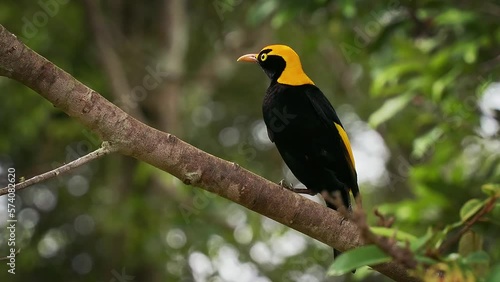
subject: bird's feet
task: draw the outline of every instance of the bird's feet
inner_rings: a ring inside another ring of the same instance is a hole
[[[283,179],[279,181],[278,184],[279,185],[284,188],[289,189],[287,190],[292,190],[294,189],[292,184],[288,182],[287,183],[285,179]]]
[[[347,217],[343,216],[342,217],[340,223],[341,226],[344,222],[349,220]]]
[[[284,188],[296,193],[302,194],[315,195],[316,195],[316,192],[314,192],[311,190],[307,188],[294,188],[292,184],[287,182],[283,179],[277,184]]]

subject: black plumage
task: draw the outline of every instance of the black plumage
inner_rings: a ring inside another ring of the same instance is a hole
[[[299,86],[284,85],[273,80],[265,95],[262,108],[264,118],[268,131],[269,137],[275,144],[285,162],[295,176],[309,189],[316,193],[327,191],[331,194],[336,191],[340,192],[343,203],[346,207],[350,207],[350,189],[355,197],[359,193],[356,173],[350,162],[348,150],[341,137],[335,124],[342,125],[335,111],[325,96],[316,86],[308,84]],[[335,208],[331,203],[327,202],[328,207]]]

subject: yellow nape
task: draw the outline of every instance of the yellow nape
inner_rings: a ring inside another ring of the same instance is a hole
[[[352,151],[349,139],[348,138],[347,134],[340,124],[334,123],[338,131],[345,146],[347,150],[349,155],[349,159],[351,167],[352,170],[355,171],[355,162]]]
[[[275,55],[280,56],[286,61],[286,66],[284,70],[280,76],[277,81],[278,83],[296,86],[300,85],[309,84],[315,85],[314,83],[305,73],[302,68],[299,56],[293,49],[288,46],[284,45],[270,45],[263,48],[262,50],[271,49],[268,55]]]

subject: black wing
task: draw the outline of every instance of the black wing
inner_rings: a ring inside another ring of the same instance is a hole
[[[358,196],[359,190],[357,183],[357,175],[355,169],[355,163],[349,139],[343,127],[339,118],[331,104],[318,87],[310,85],[308,86],[305,94],[321,120],[323,121],[324,125],[336,135],[340,137],[341,145],[340,147],[344,154],[344,158],[348,167],[350,181],[347,184],[351,186],[350,188],[354,196]],[[336,152],[328,152],[332,154]]]

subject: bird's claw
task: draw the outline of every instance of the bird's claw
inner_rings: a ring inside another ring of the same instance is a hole
[[[277,184],[284,188],[293,192],[300,194],[305,194],[313,196],[317,194],[316,192],[307,188],[294,188],[292,184],[287,182],[283,179]]]
[[[278,185],[280,185],[280,186],[289,190],[292,190],[293,192],[294,189],[292,184],[285,181],[285,179],[281,179],[283,180],[279,181]]]
[[[348,218],[344,216],[343,215],[340,222],[340,226],[341,225],[346,221],[348,221]]]

